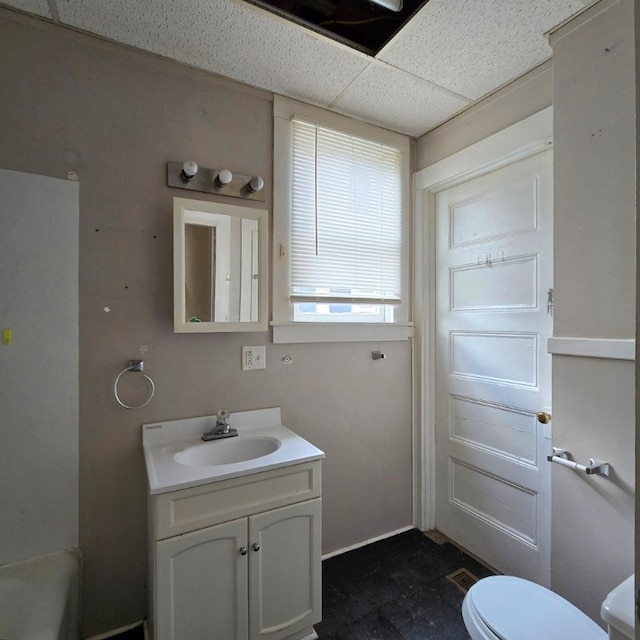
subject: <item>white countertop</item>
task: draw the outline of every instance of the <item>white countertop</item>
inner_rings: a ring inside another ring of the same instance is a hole
[[[281,443],[276,451],[255,459],[235,463],[193,467],[177,463],[173,456],[189,447],[203,443],[201,435],[216,425],[216,416],[207,416],[154,423],[142,425],[143,446],[150,494],[157,494],[180,489],[324,458],[324,452],[282,425],[280,407],[231,413],[229,424],[239,431],[238,439],[254,437],[274,438]]]

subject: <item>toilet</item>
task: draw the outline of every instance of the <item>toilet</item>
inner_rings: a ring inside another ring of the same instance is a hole
[[[625,640],[629,638],[635,638],[635,620],[634,589],[634,575],[632,575],[617,587],[609,593],[602,606],[601,611],[601,616],[608,624],[610,640]]]
[[[634,638],[633,575],[609,594],[602,607],[602,616],[609,627],[609,634],[572,604],[550,590],[527,580],[510,576],[492,576],[481,580],[470,588],[464,599],[462,607],[463,620],[472,640],[565,640],[573,638],[584,640],[628,640]]]

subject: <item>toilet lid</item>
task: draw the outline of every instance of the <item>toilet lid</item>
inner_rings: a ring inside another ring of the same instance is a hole
[[[486,626],[501,640],[566,640],[570,638],[578,638],[582,640],[606,640],[607,635],[599,626],[573,605],[548,589],[527,580],[509,576],[493,576],[481,580],[470,589],[467,595],[471,604]]]

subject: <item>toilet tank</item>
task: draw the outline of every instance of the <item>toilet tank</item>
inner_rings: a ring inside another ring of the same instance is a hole
[[[609,636],[610,640],[627,640],[635,638],[635,617],[634,594],[634,575],[632,575],[609,593],[601,608],[601,616],[608,626]]]

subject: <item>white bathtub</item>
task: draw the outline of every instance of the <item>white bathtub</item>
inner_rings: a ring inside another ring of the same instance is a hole
[[[12,564],[0,566],[0,640],[78,640],[78,600],[80,564],[79,554],[71,551],[63,551]]]

